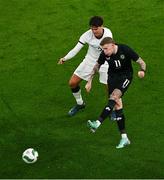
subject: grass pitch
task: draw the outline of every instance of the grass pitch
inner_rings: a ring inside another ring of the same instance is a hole
[[[0,178],[102,178],[164,178],[164,155],[163,151],[164,143],[164,122],[162,118],[164,115],[163,109],[164,105],[163,91],[164,85],[164,56],[162,50],[164,46],[163,25],[164,13],[164,0],[125,0],[121,1],[115,0],[89,0],[0,0]],[[84,90],[84,83],[82,83],[83,95],[87,105],[84,111],[71,118],[67,116],[67,112],[75,103],[68,86],[68,81],[74,70],[84,57],[87,47],[85,48],[73,59],[61,66],[57,65],[58,59],[66,54],[76,43],[80,35],[88,29],[88,24],[89,18],[94,15],[100,15],[104,17],[104,25],[108,27],[112,30],[114,38],[117,42],[127,44],[135,49],[147,63],[147,70],[146,77],[143,81],[136,77],[138,66],[134,63],[135,75],[132,85],[124,97],[124,106],[126,118],[126,124],[129,137],[132,143],[129,147],[120,150],[114,149],[120,138],[118,133],[116,124],[111,122],[107,119],[95,134],[91,134],[87,128],[86,123],[88,119],[96,119],[106,102],[106,97],[104,88],[95,78],[93,88],[91,94],[86,94]],[[37,163],[32,165],[25,164],[21,159],[22,152],[28,147],[32,147],[38,150],[39,154],[39,159]]]

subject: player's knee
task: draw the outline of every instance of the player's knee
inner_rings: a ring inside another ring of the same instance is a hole
[[[117,102],[118,101],[120,97],[118,96],[116,95],[118,94],[113,93],[110,95],[110,99],[112,99]]]
[[[71,79],[70,78],[69,83],[70,88],[75,88],[79,85],[75,82],[77,81],[75,81]]]

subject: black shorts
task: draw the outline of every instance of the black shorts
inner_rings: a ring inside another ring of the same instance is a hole
[[[122,94],[122,97],[126,91],[131,83],[132,81],[132,75],[119,74],[119,75],[108,76],[108,87],[109,95],[114,91],[112,90],[117,89],[121,90]]]

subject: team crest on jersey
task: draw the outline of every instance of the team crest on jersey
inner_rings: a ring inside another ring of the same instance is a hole
[[[125,55],[123,54],[121,54],[120,57],[120,59],[125,59]]]

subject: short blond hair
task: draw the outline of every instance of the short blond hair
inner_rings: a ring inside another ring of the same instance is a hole
[[[105,37],[100,43],[101,47],[102,46],[106,44],[115,44],[115,41],[110,37]]]

